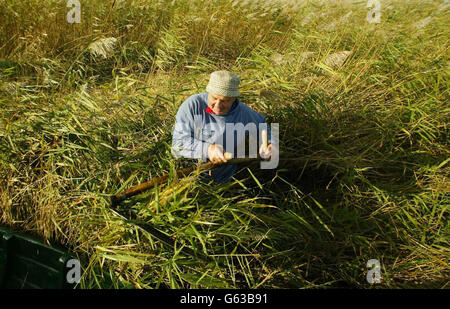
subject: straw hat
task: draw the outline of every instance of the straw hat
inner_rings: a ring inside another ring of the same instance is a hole
[[[239,97],[240,93],[238,88],[240,83],[240,78],[236,75],[230,72],[226,71],[214,71],[210,76],[209,83],[206,88],[207,92],[228,97]]]

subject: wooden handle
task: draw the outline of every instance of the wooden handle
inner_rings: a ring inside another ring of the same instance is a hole
[[[263,151],[267,151],[268,145],[268,135],[267,130],[262,130],[262,139]]]
[[[154,187],[156,184],[160,185],[168,181],[170,173],[165,175],[153,178],[153,179],[130,188],[121,193],[111,196],[111,206],[115,206],[124,200],[132,196],[134,196],[149,189]],[[216,163],[208,162],[197,166],[193,166],[188,168],[177,170],[176,174],[179,177],[185,176],[196,170],[205,170],[217,168],[226,165],[231,165],[238,164],[247,163],[260,160],[257,158],[235,158],[237,159],[232,159],[226,162]]]

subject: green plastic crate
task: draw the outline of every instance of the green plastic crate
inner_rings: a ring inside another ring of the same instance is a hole
[[[73,258],[67,252],[51,247],[36,240],[25,236],[19,235],[8,230],[0,227],[0,288],[53,289],[59,289],[74,288],[76,284],[68,284],[66,277],[69,270],[71,269],[67,267],[67,261]]]

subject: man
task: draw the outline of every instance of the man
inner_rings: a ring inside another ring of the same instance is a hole
[[[266,127],[270,140],[270,130],[265,122],[265,116],[255,112],[249,107],[238,100],[240,79],[233,73],[226,71],[216,71],[211,74],[205,93],[196,94],[189,97],[180,107],[177,113],[175,126],[173,131],[172,154],[176,157],[184,157],[197,159],[201,158],[205,163],[208,159],[214,163],[226,162],[228,156],[243,157],[242,147],[245,147],[245,137],[248,136],[255,141],[257,136],[261,136],[262,127]],[[210,176],[217,182],[229,182],[237,168],[233,164],[211,170]],[[277,148],[270,143],[266,148],[260,141],[259,153],[261,157],[267,160],[271,158],[272,154]]]

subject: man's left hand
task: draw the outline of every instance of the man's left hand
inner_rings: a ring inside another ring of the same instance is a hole
[[[270,160],[270,159],[272,155],[276,150],[276,148],[274,145],[270,144],[267,147],[267,149],[264,149],[264,145],[261,145],[260,149],[259,150],[260,157],[265,160]]]

